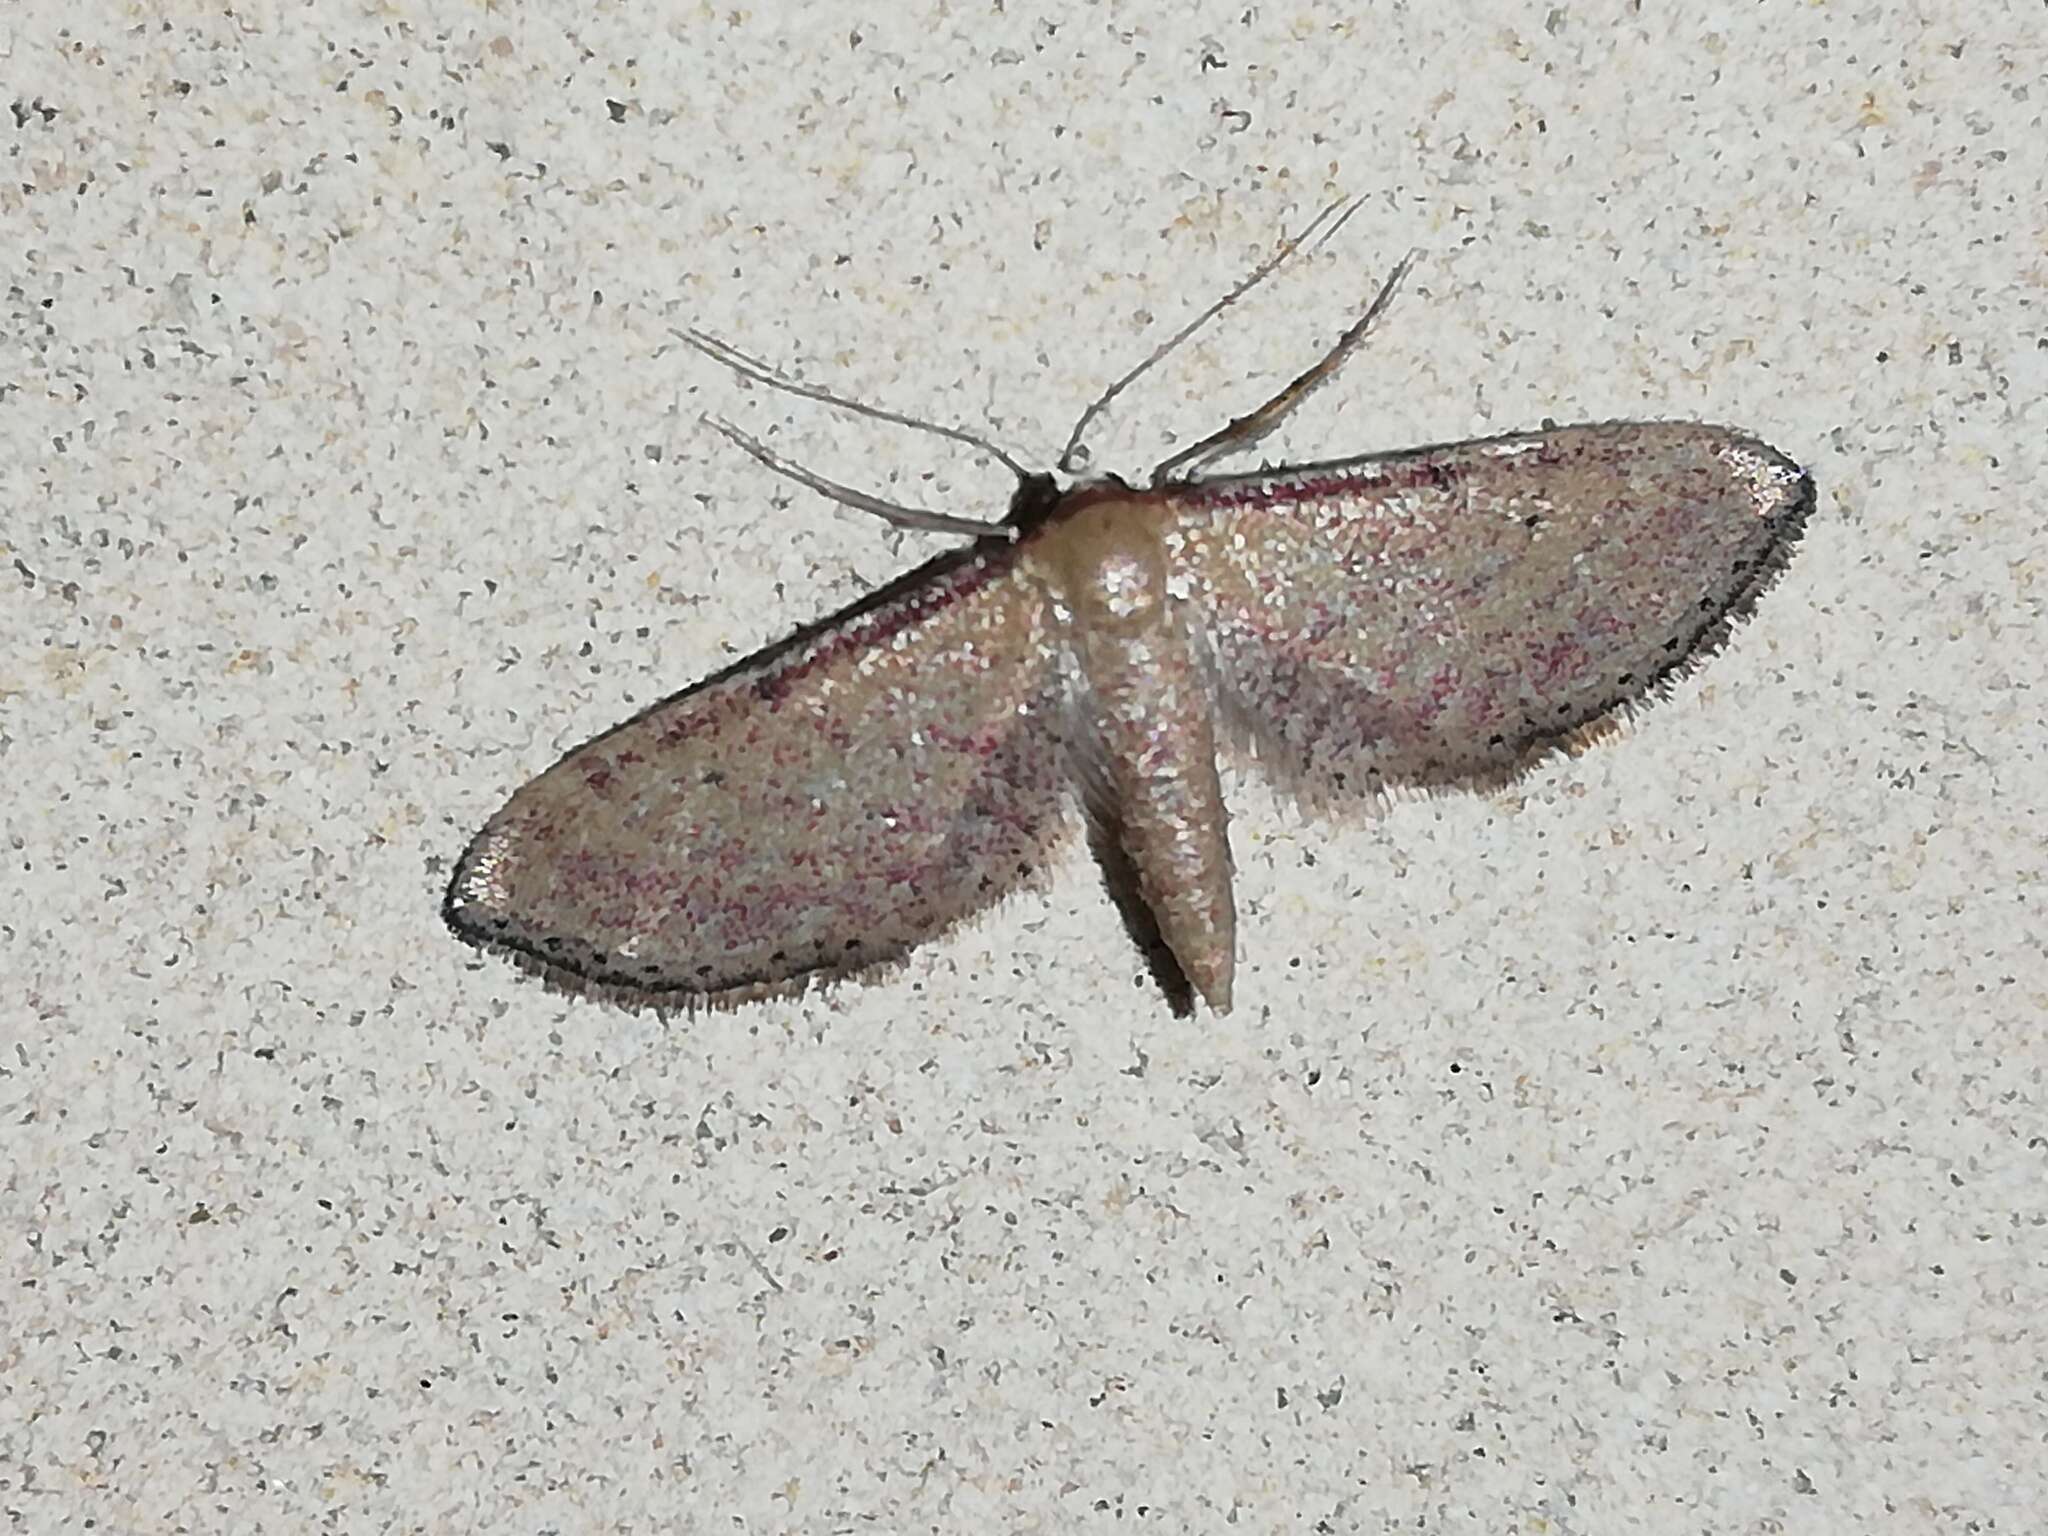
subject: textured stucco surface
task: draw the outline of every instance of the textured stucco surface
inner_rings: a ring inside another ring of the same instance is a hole
[[[0,292],[0,1515],[21,1531],[1250,1530],[2024,1532],[2048,1493],[2048,972],[2043,947],[2048,64],[2037,9],[1943,2],[1918,8],[1320,7],[81,6],[29,0],[0,23]],[[1367,353],[1268,445],[1294,460],[1582,419],[1675,415],[1745,425],[1811,465],[1821,499],[1804,551],[1727,653],[1624,737],[1493,797],[1412,802],[1343,827],[1300,819],[1253,778],[1230,783],[1243,935],[1234,1015],[1170,1017],[1078,849],[1056,878],[872,987],[670,1024],[554,994],[450,939],[435,911],[451,858],[505,794],[567,747],[928,554],[764,473],[698,420],[722,412],[818,471],[918,504],[995,515],[1006,477],[940,442],[745,388],[671,336],[696,325],[851,396],[988,431],[1042,463],[1088,398],[1332,197],[1371,194],[1353,223],[1123,398],[1095,440],[1100,465],[1135,471],[1224,421],[1313,356],[1411,246],[1416,273]]]

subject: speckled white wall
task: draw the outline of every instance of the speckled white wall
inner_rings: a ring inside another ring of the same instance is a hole
[[[75,5],[26,0],[0,35],[0,952],[0,1511],[22,1531],[1259,1530],[2021,1532],[2047,1495],[2048,1184],[2042,622],[2048,56],[2026,7],[1246,6]],[[1223,422],[1314,357],[1406,249],[1416,274],[1367,353],[1269,445],[1293,460],[1614,415],[1695,417],[1750,426],[1811,465],[1821,500],[1804,552],[1727,653],[1625,737],[1491,798],[1402,803],[1373,823],[1307,822],[1249,775],[1230,785],[1243,931],[1235,1014],[1171,1018],[1078,851],[1055,879],[869,987],[672,1024],[560,996],[453,941],[436,914],[450,859],[505,793],[572,743],[862,592],[930,551],[776,481],[699,422],[719,411],[825,475],[968,515],[1000,512],[1006,477],[929,439],[745,388],[671,334],[696,325],[852,397],[983,429],[1048,462],[1087,399],[1334,196],[1360,217],[1123,398],[1095,442],[1105,468],[1138,469]]]

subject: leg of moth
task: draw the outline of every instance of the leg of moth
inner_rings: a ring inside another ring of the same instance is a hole
[[[1265,438],[1314,391],[1333,377],[1346,359],[1361,344],[1390,303],[1414,260],[1412,252],[1396,265],[1360,318],[1349,327],[1318,361],[1263,404],[1162,462],[1153,471],[1149,481],[1154,486],[1185,479],[1214,460],[1246,451]]]
[[[1056,466],[1060,472],[1072,474],[1084,467],[1092,456],[1082,441],[1093,422],[1127,388],[1217,316],[1260,285],[1321,230],[1314,244],[1319,247],[1345,225],[1365,202],[1362,197],[1346,206],[1341,201],[1327,206],[1298,235],[1284,242],[1278,250],[1229,292],[1194,317],[1135,366],[1108,386],[1084,411],[1075,424]],[[1342,208],[1342,214],[1325,229],[1324,225]]]
[[[768,469],[809,488],[825,498],[875,516],[896,529],[980,538],[1015,539],[1015,529],[980,520],[960,518],[892,503],[814,473],[779,456],[756,439],[723,420],[706,416],[703,420]]]
[[[1214,1012],[1229,1012],[1233,982],[1235,921],[1227,827],[1215,756],[1214,689],[1191,642],[1181,605],[1171,598],[1162,530],[1170,511],[1159,499],[1127,500],[1107,490],[1086,511],[1051,530],[1027,556],[1053,599],[1081,685],[1074,692],[1075,737],[1070,749],[1092,816],[1114,830],[1164,942],[1188,980]]]

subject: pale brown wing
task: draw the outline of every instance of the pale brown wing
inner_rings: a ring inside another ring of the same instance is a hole
[[[1501,781],[1617,710],[1650,697],[1677,671],[1718,644],[1782,565],[1813,504],[1813,485],[1797,466],[1760,441],[1726,429],[1687,423],[1608,423],[1461,443],[1172,487],[1180,575],[1230,713],[1261,759],[1312,804],[1344,802],[1399,786],[1477,786]]]
[[[448,889],[444,915],[462,937],[523,953],[557,975],[659,1003],[730,1002],[874,967],[1004,897],[1043,862],[1070,822],[1058,750],[1059,684],[1042,595],[1019,571],[1015,545],[986,546],[941,557],[843,612],[667,700],[572,752],[517,792],[471,843]]]

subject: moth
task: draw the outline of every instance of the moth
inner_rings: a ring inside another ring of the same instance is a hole
[[[1700,423],[1624,421],[1563,427],[1224,476],[1203,466],[1256,444],[1358,346],[1408,269],[1404,260],[1329,353],[1262,406],[1159,465],[1141,489],[1110,474],[1063,485],[972,434],[860,405],[795,382],[701,334],[683,338],[760,383],[972,444],[1002,461],[1018,478],[1006,518],[987,524],[891,505],[789,465],[734,427],[713,423],[767,466],[898,526],[963,534],[971,541],[581,745],[512,795],[461,855],[443,902],[453,932],[573,989],[658,1008],[731,1005],[877,971],[1028,884],[1085,827],[1129,926],[1178,1012],[1197,994],[1217,1014],[1232,1007],[1237,922],[1218,753],[1246,755],[1313,813],[1369,808],[1391,790],[1497,787],[1551,752],[1576,750],[1716,650],[1784,565],[1814,504],[1813,481],[1790,458],[1745,432]],[[1085,460],[1082,433],[1125,385],[1266,275],[1329,217],[1325,215],[1090,405],[1058,463],[1063,475]]]

